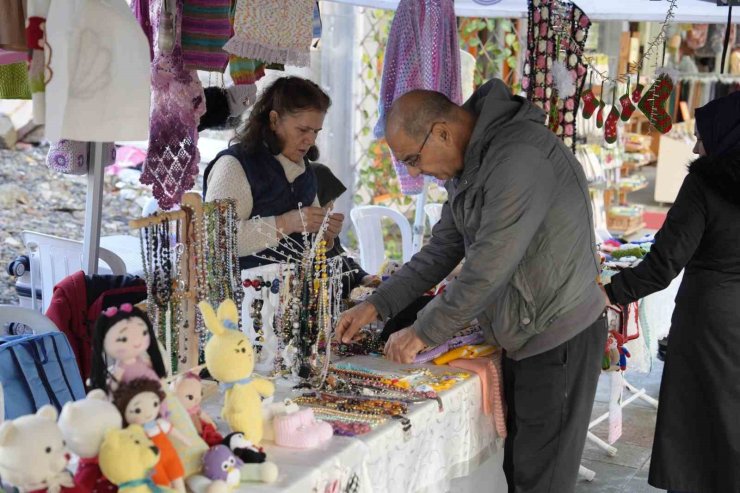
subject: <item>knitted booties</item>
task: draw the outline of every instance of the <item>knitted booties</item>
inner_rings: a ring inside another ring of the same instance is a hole
[[[316,429],[319,437],[319,442],[322,443],[330,439],[333,435],[333,429],[331,425],[325,422],[316,420],[312,409],[305,409],[298,412],[303,428],[312,428]]]
[[[310,408],[298,412],[282,416],[275,417],[274,424],[275,443],[280,446],[303,449],[315,448],[321,443],[326,440],[326,430],[316,424],[313,418],[313,412]],[[331,431],[331,426],[327,425]]]

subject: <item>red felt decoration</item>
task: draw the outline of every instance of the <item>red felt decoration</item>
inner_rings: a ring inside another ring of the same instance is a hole
[[[671,115],[665,110],[665,105],[673,90],[673,81],[667,74],[661,74],[647,91],[640,101],[638,107],[645,115],[648,119],[651,125],[660,132],[665,134],[671,130],[672,126],[672,120]]]
[[[607,143],[614,143],[617,139],[617,133],[618,121],[620,116],[619,112],[616,107],[617,106],[612,106],[611,110],[608,115],[604,126],[604,133],[605,139]]]
[[[599,107],[596,118],[596,127],[600,129],[603,127],[604,123],[604,114],[603,116],[605,104],[603,100],[602,100],[600,101],[599,102]]]

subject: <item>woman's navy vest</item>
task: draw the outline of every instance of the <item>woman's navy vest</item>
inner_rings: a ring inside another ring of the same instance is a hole
[[[257,216],[266,217],[282,215],[301,206],[306,207],[313,205],[317,192],[317,179],[311,167],[306,162],[306,171],[297,177],[293,183],[289,183],[281,163],[265,148],[249,155],[241,144],[235,144],[218,154],[215,159],[208,164],[204,173],[203,188],[203,198],[206,196],[208,176],[215,162],[226,155],[235,157],[240,163],[250,185],[253,198],[253,206],[250,219]],[[282,239],[277,247],[260,251],[255,255],[240,257],[240,268],[245,269],[268,264],[273,262],[258,257],[274,257],[282,261],[286,250]],[[303,246],[302,233],[292,233],[291,237]]]

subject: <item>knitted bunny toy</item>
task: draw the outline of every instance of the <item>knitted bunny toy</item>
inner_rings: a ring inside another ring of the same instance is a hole
[[[254,352],[247,336],[238,329],[238,309],[233,300],[227,299],[218,308],[217,314],[208,303],[203,301],[198,304],[206,326],[213,335],[205,346],[206,365],[211,375],[220,382],[225,393],[222,415],[233,431],[242,432],[249,441],[257,445],[261,442],[263,434],[261,396],[270,397],[274,392],[274,385],[266,379],[252,377],[254,365]]]

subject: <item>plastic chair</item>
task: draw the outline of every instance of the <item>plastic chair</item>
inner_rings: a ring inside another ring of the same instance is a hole
[[[437,222],[441,219],[443,204],[436,203],[433,203],[425,205],[424,210],[429,222],[430,228],[431,230]]]
[[[20,323],[32,329],[34,334],[38,334],[50,332],[59,331],[58,327],[47,317],[35,310],[12,305],[0,305],[0,333],[6,333],[7,326],[11,323]],[[3,406],[0,406],[0,410],[2,410]]]
[[[382,206],[361,206],[353,208],[350,212],[351,219],[358,237],[360,256],[360,263],[365,270],[371,274],[378,273],[386,257],[381,219],[388,218],[395,222],[401,229],[403,262],[408,262],[412,255],[412,231],[410,223],[403,214],[393,209]]]
[[[82,263],[82,242],[50,235],[28,231],[23,231],[22,236],[24,243],[31,253],[31,293],[40,285],[42,294],[42,301],[41,312],[45,313],[51,301],[54,286],[63,279],[76,271],[83,270]],[[118,275],[126,274],[126,264],[120,256],[101,245],[99,251],[99,266],[101,261],[106,265],[108,269],[100,269],[102,273]],[[32,297],[32,307],[36,308],[35,297]],[[110,237],[114,243],[116,237]],[[101,244],[105,243],[101,238]],[[37,261],[33,262],[35,256]]]

